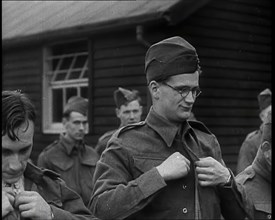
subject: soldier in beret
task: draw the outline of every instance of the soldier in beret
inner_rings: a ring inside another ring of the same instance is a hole
[[[88,131],[88,122],[87,117],[88,105],[88,101],[82,97],[78,96],[72,96],[64,107],[63,116],[63,125],[65,132],[60,134],[59,139],[55,141],[44,149],[38,157],[38,166],[50,169],[60,174],[67,184],[81,196],[86,206],[88,204],[93,187],[92,180],[96,164],[99,158],[93,147],[86,145],[84,139],[85,135]]]
[[[244,200],[246,200],[245,205],[246,211],[251,217],[251,219],[272,219],[272,197],[271,199],[272,192],[272,188],[271,184],[272,178],[272,139],[271,133],[272,121],[272,115],[271,111],[269,111],[263,123],[262,130],[262,134],[260,142],[260,146],[258,148],[256,156],[251,164],[247,168],[237,175],[236,180],[239,186],[240,183],[241,189],[240,191],[242,194]]]
[[[271,89],[266,88],[266,89],[259,93],[257,97],[259,106],[259,112],[260,110],[259,117],[262,122],[261,126],[256,130],[248,134],[243,142],[239,152],[236,172],[237,174],[244,170],[247,167],[252,164],[253,161],[256,155],[261,142],[262,131],[263,123],[267,116],[267,114],[271,109],[271,98],[272,94],[270,90]]]
[[[63,219],[70,220],[88,220],[96,219],[85,206],[80,196],[68,187],[65,182],[61,179],[59,174],[47,169],[41,169],[28,161],[33,147],[34,125],[36,117],[35,107],[27,95],[18,91],[2,91],[2,220],[34,219],[39,220],[59,220]]]
[[[119,128],[120,128],[127,125],[135,123],[140,122],[141,118],[142,112],[141,98],[138,91],[136,90],[128,90],[124,88],[119,87],[118,89],[114,91],[114,99],[116,106],[116,117],[120,120],[120,124]],[[98,154],[101,155],[104,150],[105,150],[107,143],[113,134],[117,129],[115,129],[107,132],[100,137],[96,146],[95,149]]]
[[[196,121],[188,121],[193,105],[200,94],[199,81],[201,70],[197,53],[194,47],[184,39],[180,37],[172,37],[159,42],[150,47],[146,54],[145,61],[145,70],[148,86],[152,100],[152,106],[145,120],[139,123],[123,127],[115,132],[108,143],[108,147],[103,153],[97,165],[94,177],[94,190],[89,206],[96,216],[103,219],[220,219],[222,214],[225,219],[243,219],[245,214],[242,208],[242,202],[238,200],[233,173],[226,167],[223,161],[219,144],[215,136],[207,129],[203,123]]]

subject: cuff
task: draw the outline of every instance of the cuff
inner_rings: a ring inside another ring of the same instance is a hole
[[[137,184],[144,196],[146,198],[153,194],[159,190],[163,188],[167,185],[162,177],[159,173],[157,169],[155,167],[153,168],[136,179]]]

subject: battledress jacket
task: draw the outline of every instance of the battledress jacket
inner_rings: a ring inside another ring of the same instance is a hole
[[[217,219],[221,219],[221,207],[223,212],[225,219],[233,219],[242,216],[243,212],[240,205],[236,200],[233,191],[232,186],[226,187],[199,187],[193,163],[200,157],[205,157],[210,156],[222,163],[221,150],[216,138],[202,123],[196,122],[183,122],[182,129],[182,139],[177,139],[178,128],[172,125],[167,121],[156,114],[152,107],[145,121],[124,127],[117,131],[112,137],[108,143],[107,149],[103,153],[97,165],[94,177],[94,185],[93,196],[89,204],[90,210],[98,217],[102,219]],[[168,157],[176,151],[180,152],[191,161],[190,170],[189,174],[185,177],[176,180],[166,181],[162,178],[156,168],[159,165]],[[219,205],[225,201],[226,205]]]
[[[70,143],[64,136],[65,135],[60,135],[60,139],[54,142],[43,150],[38,159],[37,163],[39,167],[43,167],[54,171],[60,174],[62,179],[66,182],[66,184],[80,195],[83,200],[84,204],[87,206],[90,199],[93,187],[93,183],[92,181],[96,163],[99,159],[98,155],[93,148],[89,146],[84,144],[83,142],[79,142],[79,144],[77,147],[74,143]]]
[[[61,179],[60,179],[58,174],[52,171],[48,170],[43,170],[28,162],[26,169],[24,173],[24,187],[26,191],[37,191],[43,198],[51,207],[54,216],[53,220],[98,220],[98,218],[94,217],[90,211],[86,208],[82,200],[78,194],[66,186],[65,182]],[[13,215],[8,215],[3,218],[3,220],[16,220]],[[29,220],[28,218],[24,220]],[[23,220],[23,218],[20,219]]]
[[[243,142],[239,152],[237,166],[237,174],[244,170],[247,167],[252,164],[252,163],[255,158],[259,147],[261,142],[262,131],[262,127],[261,125],[259,129],[248,134]]]
[[[95,147],[95,151],[96,151],[98,155],[101,155],[102,153],[106,148],[107,144],[111,137],[115,132],[117,129],[113,130],[112,130],[105,133],[99,138],[97,143]]]

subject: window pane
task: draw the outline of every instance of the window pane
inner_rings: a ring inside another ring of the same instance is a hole
[[[68,73],[57,73],[55,80],[56,81],[66,80],[65,79],[65,78],[67,74]]]
[[[81,87],[80,89],[81,93],[81,96],[85,98],[88,98],[88,87]]]
[[[88,56],[86,55],[81,55],[83,56],[78,56],[75,63],[74,68],[82,68],[83,67],[85,63],[88,58]]]
[[[73,57],[66,57],[68,58],[63,58],[62,66],[61,64],[60,70],[68,70],[69,69],[73,59],[71,58]]]
[[[77,94],[77,88],[66,88],[66,103],[70,97],[78,95]]]
[[[70,74],[69,78],[67,79],[78,79],[80,75],[81,71],[72,71]]]
[[[82,78],[88,78],[88,70],[85,70],[84,74]]]
[[[52,114],[53,120],[53,122],[61,122],[62,116],[63,107],[62,104],[63,103],[62,96],[62,89],[53,89],[53,93],[52,104],[53,108],[52,109],[53,116]]]

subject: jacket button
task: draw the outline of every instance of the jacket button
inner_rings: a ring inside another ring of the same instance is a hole
[[[267,219],[271,219],[271,214],[268,214],[267,217]]]
[[[187,208],[183,208],[183,210],[182,210],[185,215],[188,211]]]
[[[183,185],[183,189],[186,189],[188,187],[185,185]]]

